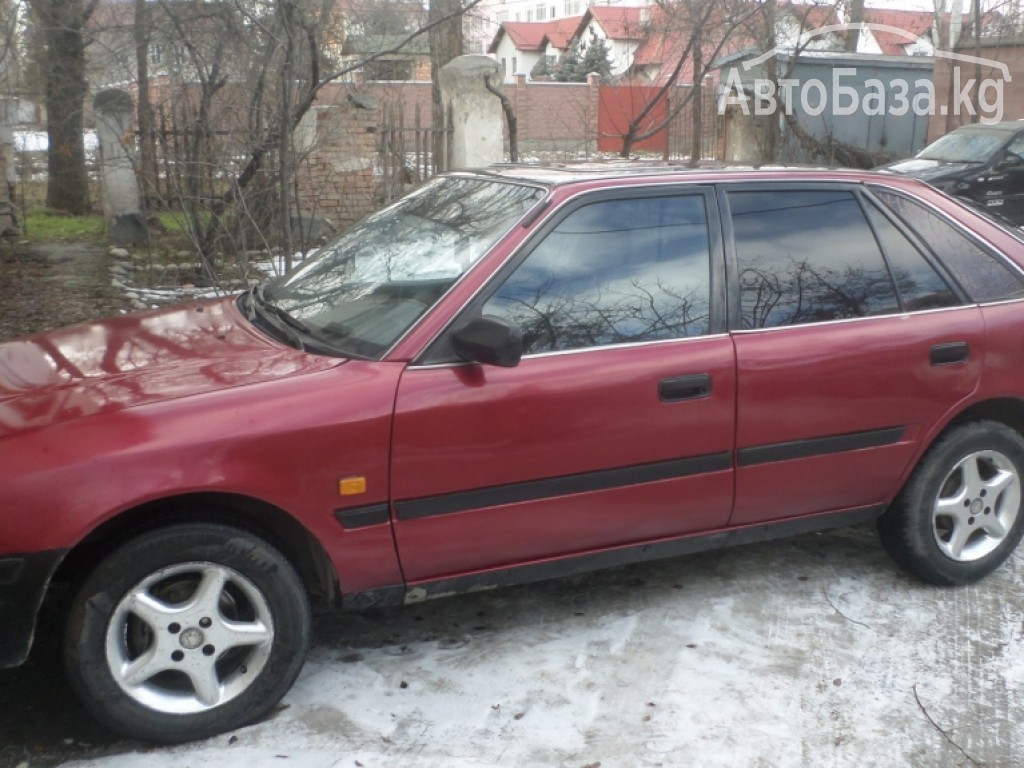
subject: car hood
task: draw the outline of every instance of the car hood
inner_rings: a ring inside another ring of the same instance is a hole
[[[920,158],[911,158],[893,162],[879,167],[875,170],[906,176],[924,181],[932,181],[960,174],[971,168],[979,168],[979,164],[969,163],[952,163]]]
[[[307,354],[271,339],[252,327],[237,308],[232,298],[199,302],[64,328],[0,344],[0,437],[57,422],[185,396],[242,386],[337,366],[344,360]]]

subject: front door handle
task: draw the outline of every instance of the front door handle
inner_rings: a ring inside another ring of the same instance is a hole
[[[712,390],[712,381],[709,374],[703,373],[667,378],[662,380],[659,385],[659,397],[664,402],[700,399],[710,397]]]
[[[966,341],[937,344],[931,347],[930,352],[930,362],[932,366],[939,366],[955,364],[967,361],[969,357],[969,346]]]

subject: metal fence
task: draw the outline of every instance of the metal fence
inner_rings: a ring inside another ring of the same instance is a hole
[[[410,123],[401,104],[385,104],[382,109],[379,132],[378,165],[383,202],[388,203],[402,195],[408,188],[449,169],[452,149],[452,115],[450,107],[447,113],[444,126],[435,129],[432,119],[422,114],[420,106],[416,105]]]

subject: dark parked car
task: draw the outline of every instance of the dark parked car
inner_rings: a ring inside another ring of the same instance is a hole
[[[1024,225],[1024,120],[989,125],[973,124],[956,129],[932,143],[911,159],[897,161],[880,167],[879,171],[920,179],[947,193],[964,199],[988,212],[1018,225]]]
[[[627,166],[512,167],[443,176],[361,223],[288,276],[237,297],[199,302],[22,338],[0,345],[0,665],[17,665],[29,652],[40,604],[56,582],[71,586],[64,650],[70,680],[95,717],[126,734],[165,743],[207,736],[257,718],[283,696],[299,673],[310,639],[310,604],[362,607],[404,602],[877,519],[883,544],[901,566],[930,583],[972,583],[1002,564],[1021,539],[1024,449],[1024,244],[1015,233],[919,182],[866,172],[698,171]]]

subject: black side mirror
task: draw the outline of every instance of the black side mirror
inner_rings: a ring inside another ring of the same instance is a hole
[[[503,367],[516,367],[520,361],[523,353],[522,333],[518,327],[494,316],[484,315],[474,319],[452,334],[451,339],[452,347],[459,356],[468,361]]]
[[[1008,154],[997,162],[994,168],[997,172],[1024,168],[1024,159],[1017,155],[1010,153],[1012,154]]]

